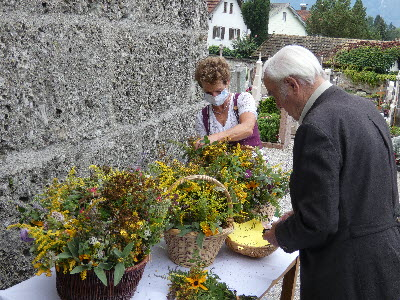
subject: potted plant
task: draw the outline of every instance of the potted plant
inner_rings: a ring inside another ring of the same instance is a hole
[[[63,183],[56,178],[45,190],[43,194],[37,196],[30,208],[19,208],[23,216],[20,223],[12,225],[9,228],[20,228],[22,238],[32,244],[31,251],[34,255],[33,264],[38,271],[37,275],[44,273],[51,277],[51,269],[55,266],[57,290],[62,299],[130,299],[135,291],[148,259],[152,245],[158,243],[165,225],[165,219],[169,204],[160,198],[160,191],[154,179],[139,170],[132,171],[115,169],[108,167],[90,166],[91,174],[87,177],[78,177],[73,167]]]

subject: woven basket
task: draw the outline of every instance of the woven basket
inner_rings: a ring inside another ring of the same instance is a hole
[[[233,251],[243,255],[258,258],[264,257],[269,255],[274,252],[274,251],[278,248],[274,246],[270,244],[270,245],[260,247],[256,247],[244,245],[239,244],[235,242],[228,236],[225,241],[226,245]]]
[[[273,206],[269,204],[265,205],[257,206],[253,211],[253,213],[267,219],[269,223],[270,222],[271,222],[275,214],[276,208]]]
[[[92,270],[87,272],[87,276],[85,280],[82,280],[80,274],[65,274],[61,271],[56,273],[56,286],[58,294],[62,300],[129,300],[134,294],[144,271],[145,266],[149,260],[149,256],[146,256],[140,263],[126,269],[124,274],[120,282],[116,287],[113,283],[114,279],[114,270],[105,271],[108,282],[108,286],[105,286],[98,278]]]
[[[211,265],[214,261],[227,236],[233,232],[233,218],[227,219],[228,227],[223,229],[222,233],[210,236],[204,238],[203,246],[200,250],[196,241],[198,233],[196,232],[190,232],[183,236],[179,236],[180,230],[176,229],[171,229],[165,232],[164,236],[167,246],[168,256],[173,262],[181,266],[190,267],[196,263],[189,261],[193,259],[193,255],[198,249],[200,258],[204,267]],[[224,185],[217,180],[206,175],[192,175],[181,178],[172,185],[168,190],[169,193],[182,183],[191,180],[204,180],[212,183],[222,188],[227,200],[229,210],[232,210],[232,203],[230,195]]]

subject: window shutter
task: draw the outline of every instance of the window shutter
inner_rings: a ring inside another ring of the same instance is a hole
[[[229,40],[232,40],[234,37],[234,29],[230,28],[229,29]]]
[[[217,28],[215,25],[213,28],[213,38],[214,40],[216,36],[216,32]]]
[[[227,4],[229,3],[225,2],[224,3],[224,13],[227,13]]]
[[[221,38],[223,41],[225,32],[225,27],[222,27],[221,34]]]
[[[237,38],[240,38],[240,29],[237,29]]]
[[[233,12],[233,3],[230,3],[230,14],[234,13]]]

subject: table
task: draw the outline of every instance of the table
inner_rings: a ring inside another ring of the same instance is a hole
[[[288,254],[279,248],[270,255],[263,258],[252,258],[238,254],[223,245],[213,264],[206,269],[211,269],[220,277],[221,281],[226,282],[229,287],[236,290],[238,294],[253,295],[261,297],[267,293],[273,285],[283,278],[283,283],[281,296],[281,300],[288,300],[293,299],[293,294],[297,276],[299,262],[297,252]],[[143,276],[134,295],[130,300],[156,300],[165,299],[168,292],[168,281],[161,276],[168,274],[168,268],[172,269],[177,268],[185,270],[188,269],[175,265],[168,257],[165,242],[163,241],[153,247],[150,261],[146,266]],[[45,275],[37,276],[31,278],[5,290],[0,290],[0,300],[59,300],[56,290],[55,275],[51,277],[46,277]]]

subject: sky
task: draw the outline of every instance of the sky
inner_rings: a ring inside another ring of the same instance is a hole
[[[391,22],[396,27],[400,28],[400,0],[362,0],[364,7],[366,7],[366,11],[368,16],[372,16],[374,18],[379,14],[385,21],[388,26]],[[309,10],[313,4],[315,4],[316,0],[293,0],[289,1],[279,0],[270,0],[271,3],[290,3],[292,7],[299,11],[300,7],[300,3],[307,3]],[[354,4],[355,0],[352,0],[351,3]]]

